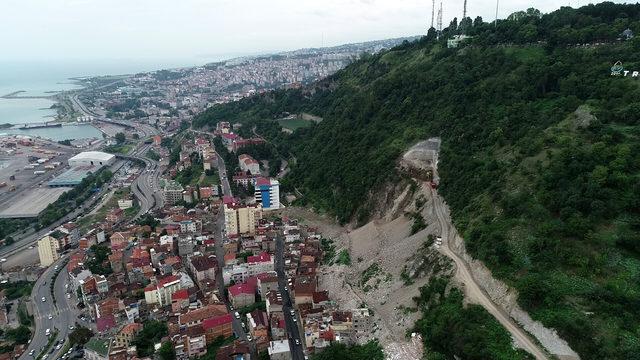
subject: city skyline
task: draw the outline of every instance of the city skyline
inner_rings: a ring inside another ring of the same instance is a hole
[[[431,1],[415,0],[393,1],[373,0],[325,1],[321,2],[282,0],[266,3],[258,1],[218,1],[188,0],[177,3],[168,0],[131,2],[119,0],[106,3],[88,0],[45,1],[39,0],[20,1],[10,0],[3,3],[3,10],[0,14],[0,33],[5,34],[3,60],[83,60],[100,59],[143,60],[158,59],[195,64],[235,57],[313,47],[331,46],[349,43],[424,34],[431,22]],[[518,1],[500,4],[499,17],[504,18],[514,11],[533,6],[545,13],[559,8],[559,3],[548,0],[532,2]],[[468,3],[468,14],[472,17],[481,16],[487,21],[495,17],[495,1],[481,0]],[[444,1],[444,27],[454,17],[461,18],[463,1]],[[573,0],[561,5],[582,6],[589,2]]]

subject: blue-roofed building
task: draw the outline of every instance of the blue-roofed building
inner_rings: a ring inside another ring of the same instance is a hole
[[[69,169],[48,182],[48,187],[73,187],[81,183],[83,179],[99,170],[99,167],[91,166],[80,166]]]
[[[277,180],[268,178],[261,177],[256,180],[255,189],[254,195],[256,202],[261,204],[263,209],[280,209],[279,188],[279,183]]]

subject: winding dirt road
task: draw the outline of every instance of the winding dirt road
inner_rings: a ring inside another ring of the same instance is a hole
[[[473,303],[479,304],[497,319],[523,349],[531,354],[537,359],[548,359],[546,352],[530,338],[530,336],[515,323],[508,314],[495,304],[477,282],[473,276],[467,263],[451,249],[450,245],[452,237],[459,236],[453,227],[445,209],[445,206],[442,199],[435,190],[431,190],[435,212],[439,221],[441,229],[442,245],[439,249],[444,255],[452,259],[456,265],[456,278],[464,284],[464,291],[467,298]]]

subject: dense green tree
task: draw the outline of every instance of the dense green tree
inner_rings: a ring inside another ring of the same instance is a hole
[[[85,345],[94,334],[90,329],[80,326],[77,326],[69,335],[69,341],[71,346],[78,345]]]
[[[363,345],[354,345],[348,346],[343,343],[334,343],[315,354],[311,356],[312,360],[384,360],[384,355],[382,351],[382,347],[375,341],[371,341]]]
[[[158,355],[161,360],[175,360],[176,358],[176,354],[175,349],[172,343],[168,341],[164,342],[163,342],[159,350],[158,351]]]
[[[120,132],[119,132],[115,134],[115,139],[118,144],[121,144],[125,142],[126,141],[126,137],[124,133]]]
[[[137,350],[138,356],[149,356],[154,354],[154,344],[160,341],[165,336],[168,334],[168,330],[166,322],[150,320],[145,322],[142,330],[137,335],[133,341],[132,344],[137,346]]]

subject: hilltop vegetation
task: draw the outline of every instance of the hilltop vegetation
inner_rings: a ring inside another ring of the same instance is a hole
[[[403,177],[395,168],[396,160],[410,145],[433,135],[443,139],[440,162],[441,192],[452,209],[453,217],[473,256],[484,261],[494,274],[520,291],[519,302],[536,319],[557,330],[584,359],[630,359],[640,353],[640,178],[640,80],[610,75],[610,67],[619,59],[627,70],[640,70],[640,37],[625,41],[617,39],[627,27],[640,35],[640,6],[605,3],[576,9],[564,8],[544,16],[531,9],[492,25],[478,19],[452,23],[438,41],[433,30],[421,40],[363,58],[331,77],[303,89],[277,91],[210,108],[195,119],[195,126],[213,125],[220,120],[249,124],[276,145],[280,154],[289,154],[297,160],[282,186],[305,194],[300,201],[335,215],[341,222],[369,219],[368,198],[386,183]],[[311,113],[324,118],[322,122],[285,135],[274,120],[286,113]],[[460,49],[446,49],[445,39],[462,29],[474,37]]]

